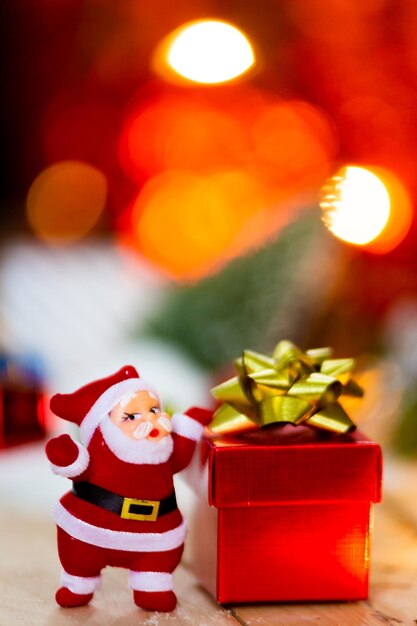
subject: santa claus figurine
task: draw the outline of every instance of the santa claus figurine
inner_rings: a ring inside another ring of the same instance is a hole
[[[74,607],[88,604],[100,583],[102,569],[108,565],[130,569],[128,579],[136,605],[144,609],[168,612],[175,608],[177,600],[172,588],[172,574],[181,558],[187,528],[177,505],[172,476],[186,467],[190,461],[196,445],[211,417],[210,411],[194,408],[170,418],[162,409],[158,395],[152,387],[141,378],[133,367],[127,365],[111,376],[91,383],[70,394],[58,394],[52,397],[50,407],[56,415],[80,426],[81,445],[66,434],[50,440],[46,446],[46,453],[54,472],[73,481],[72,490],[65,494],[55,506],[54,517],[57,526],[59,555],[62,566],[61,585],[56,594],[56,602],[63,607]]]

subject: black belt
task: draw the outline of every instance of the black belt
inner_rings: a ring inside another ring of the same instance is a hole
[[[88,482],[73,482],[73,486],[72,491],[77,497],[95,505],[117,514],[124,519],[130,519],[146,521],[154,521],[159,517],[177,509],[177,503],[174,490],[167,498],[158,501],[134,499],[121,496],[103,488]]]

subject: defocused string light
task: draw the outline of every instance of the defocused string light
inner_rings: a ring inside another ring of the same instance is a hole
[[[138,92],[126,116],[119,142],[119,157],[122,170],[139,186],[137,198],[126,207],[117,224],[120,238],[170,275],[180,278],[200,277],[212,271],[227,259],[243,253],[253,246],[260,245],[279,230],[289,220],[289,208],[294,197],[302,188],[303,200],[316,198],[317,186],[329,173],[331,163],[337,148],[337,137],[330,121],[319,108],[302,101],[284,101],[266,92],[241,85],[214,95],[212,91],[189,90],[185,96],[183,91],[163,89]]]
[[[253,125],[252,134],[256,162],[260,164],[270,176],[282,186],[291,186],[295,188],[317,182],[328,175],[331,159],[336,151],[336,140],[332,127],[324,113],[320,109],[301,101],[287,101],[269,104],[263,107]]]
[[[54,244],[70,243],[79,239],[88,233],[98,220],[104,208],[107,194],[107,182],[105,177],[100,171],[84,162],[74,161],[63,161],[46,168],[33,182],[28,193],[26,205],[27,218],[35,234],[44,241]]]
[[[384,185],[375,174],[365,168],[349,166],[341,169],[331,180],[325,188],[321,205],[324,212],[323,218],[326,225],[336,236],[345,241],[359,245],[367,244],[379,235],[387,223],[390,210],[390,200],[388,192]]]
[[[367,249],[374,253],[380,254],[384,254],[392,250],[400,244],[407,234],[410,228],[413,216],[411,198],[406,188],[396,175],[384,168],[374,168],[374,171],[383,182],[390,196],[391,208],[388,220],[385,227],[378,237],[367,245]]]
[[[384,253],[393,249],[406,236],[411,220],[411,207],[408,196],[404,187],[392,173],[380,168],[367,168],[355,166],[344,166],[336,174],[322,189],[322,199],[320,205],[323,211],[323,221],[333,234],[344,241],[357,245],[364,246],[375,252]]]
[[[249,167],[261,173],[285,194],[301,187],[315,187],[329,174],[330,165],[337,150],[337,138],[331,123],[320,109],[302,101],[283,101],[269,94],[240,86],[233,97],[229,95],[226,108],[222,100],[214,100],[205,93],[171,94],[162,93],[147,100],[142,98],[139,105],[134,106],[126,117],[119,143],[119,160],[124,171],[132,180],[141,182],[148,177],[167,170],[185,170],[198,172],[234,169]]]
[[[154,177],[146,183],[134,203],[131,220],[137,245],[144,255],[168,274],[180,278],[196,278],[210,271],[228,256],[239,253],[263,239],[268,225],[262,210],[268,203],[267,192],[261,180],[243,171],[236,171],[203,176],[185,172],[167,172]]]
[[[156,69],[164,74],[167,67],[171,69],[178,75],[190,81],[207,84],[222,83],[233,79],[248,71],[255,64],[255,56],[253,48],[247,38],[238,28],[221,20],[198,20],[184,25],[169,35],[156,51],[154,63]]]
[[[182,97],[167,97],[134,111],[132,115],[127,117],[120,140],[119,151],[121,164],[126,174],[133,180],[139,180],[162,171],[182,169],[196,171],[207,169],[236,168],[247,162],[250,145],[250,140],[240,120],[198,99]]]

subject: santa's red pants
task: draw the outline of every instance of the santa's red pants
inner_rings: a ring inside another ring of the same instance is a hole
[[[172,589],[171,574],[179,563],[183,552],[183,545],[172,550],[161,552],[134,552],[98,547],[81,541],[72,537],[57,526],[58,553],[64,571],[60,583],[70,588],[74,593],[85,594],[94,592],[99,585],[101,571],[106,565],[130,569],[129,584],[132,589],[142,591],[165,591]]]

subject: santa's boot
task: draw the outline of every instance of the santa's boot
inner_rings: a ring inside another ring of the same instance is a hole
[[[101,583],[101,575],[91,577],[77,576],[70,574],[64,570],[61,571],[61,586],[56,593],[56,602],[62,607],[69,608],[87,605],[93,597],[94,593],[99,587]]]
[[[143,609],[151,611],[169,612],[174,610],[177,603],[177,599],[175,594],[172,590],[172,574],[165,572],[155,572],[147,571],[143,572],[135,571],[129,571],[129,585],[134,593],[134,601],[136,605]]]
[[[58,589],[55,597],[57,604],[64,608],[77,607],[87,605],[93,597],[94,593],[86,594],[78,594],[71,591],[67,587],[62,587]]]
[[[175,594],[172,590],[170,591],[147,592],[143,591],[134,591],[134,601],[137,606],[145,610],[163,612],[170,612],[174,610],[177,604],[177,599]]]

